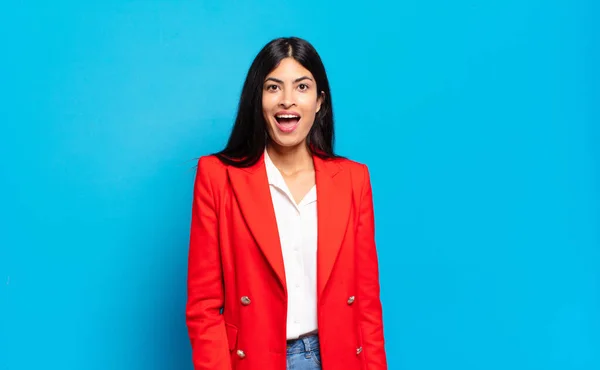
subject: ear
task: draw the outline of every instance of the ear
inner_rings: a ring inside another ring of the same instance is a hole
[[[320,112],[321,106],[325,98],[325,95],[324,91],[321,91],[317,99],[317,106],[316,113]]]

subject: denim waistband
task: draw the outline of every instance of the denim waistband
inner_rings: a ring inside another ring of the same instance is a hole
[[[319,339],[317,334],[314,334],[294,340],[288,341],[287,346],[287,354],[293,354],[309,352],[319,350]]]

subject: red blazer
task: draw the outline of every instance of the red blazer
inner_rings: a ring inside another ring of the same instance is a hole
[[[286,370],[286,330],[287,296],[285,272],[275,216],[263,157],[250,168],[239,168],[225,165],[213,155],[200,158],[195,179],[188,267],[188,299],[186,309],[186,320],[191,341],[193,362],[196,370]],[[387,369],[383,330],[377,253],[374,238],[374,215],[369,173],[366,166],[346,159],[324,160],[313,156],[317,189],[318,245],[317,249],[318,321],[322,369],[327,370],[378,370]]]

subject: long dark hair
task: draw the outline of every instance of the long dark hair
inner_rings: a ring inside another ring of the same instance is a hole
[[[321,107],[315,117],[315,121],[307,137],[307,144],[312,153],[324,159],[340,157],[333,152],[334,138],[334,122],[330,87],[324,66],[319,55],[313,46],[305,40],[295,37],[278,38],[271,41],[258,53],[250,67],[241,92],[236,119],[226,147],[221,151],[215,154],[223,163],[239,167],[246,167],[251,166],[257,162],[261,156],[269,139],[266,124],[262,110],[262,94],[264,81],[268,74],[285,58],[291,57],[311,72],[315,79],[318,93],[323,92]]]

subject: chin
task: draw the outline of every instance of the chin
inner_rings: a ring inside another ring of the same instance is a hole
[[[276,135],[271,137],[271,143],[277,146],[281,147],[290,148],[295,147],[301,145],[306,142],[305,141],[306,137],[294,137],[297,136],[291,137],[283,137]]]
[[[272,140],[272,144],[273,144],[280,147],[291,148],[296,147],[303,144],[305,140],[297,140],[283,139],[285,140],[278,139],[274,139],[276,140]]]

